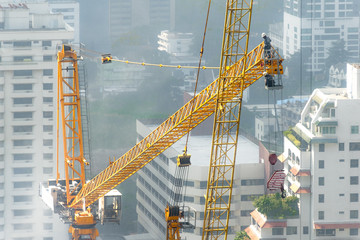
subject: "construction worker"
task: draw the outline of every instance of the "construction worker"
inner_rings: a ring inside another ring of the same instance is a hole
[[[271,58],[271,51],[270,53],[271,47],[271,39],[265,34],[267,33],[262,33],[262,37],[264,40],[264,53],[266,58]]]
[[[268,87],[274,87],[275,85],[275,81],[272,75],[267,73],[268,72],[264,72],[263,74],[265,79],[265,86]]]

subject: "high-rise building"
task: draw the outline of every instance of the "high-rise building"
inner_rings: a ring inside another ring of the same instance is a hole
[[[359,47],[360,12],[359,7],[358,0],[286,0],[283,22],[283,57],[286,58],[299,51],[305,51],[310,55],[310,60],[304,63],[307,71],[312,71],[316,72],[323,71],[325,66],[325,61],[328,56],[328,50],[334,42],[343,39],[345,42],[345,49],[349,52],[348,56],[358,62],[360,52]]]
[[[117,40],[122,34],[127,32],[135,27],[144,26],[155,26],[160,27],[163,29],[173,30],[175,26],[175,0],[139,0],[135,1],[131,0],[110,0],[109,5],[109,26],[111,41],[113,42]]]
[[[78,1],[74,0],[48,0],[51,12],[56,13],[60,13],[64,15],[64,22],[65,22],[74,29],[74,38],[73,42],[79,44],[80,42],[80,16],[79,5]]]
[[[183,153],[185,145],[185,139],[181,139],[167,150],[148,164],[138,172],[137,179],[137,205],[138,221],[141,226],[152,235],[154,239],[164,239],[166,235],[166,223],[164,218],[164,214],[167,202],[170,202],[170,196],[173,196],[172,191],[177,156]],[[238,146],[238,161],[235,168],[234,182],[229,227],[228,238],[233,239],[236,233],[245,228],[250,222],[250,213],[254,208],[252,204],[253,197],[263,195],[265,191],[264,186],[264,163],[259,161],[259,147],[255,144],[244,137],[240,136]],[[186,188],[184,201],[184,205],[196,210],[196,225],[195,229],[184,229],[181,235],[182,239],[189,239],[196,240],[201,238],[203,223],[205,199],[207,184],[210,154],[211,150],[211,135],[203,136],[198,135],[190,137],[188,148],[188,154],[191,154],[191,165],[189,168],[188,178],[185,184]],[[140,139],[150,133],[151,127],[137,121],[137,132]]]
[[[246,230],[253,239],[266,239],[271,237],[279,239],[359,239],[360,218],[359,196],[360,192],[359,181],[360,176],[359,165],[360,139],[360,115],[353,110],[360,108],[360,64],[347,64],[347,88],[327,88],[314,90],[301,113],[301,120],[284,138],[284,152],[280,158],[284,161],[284,169],[287,176],[285,182],[284,187],[288,194],[299,198],[299,214],[298,218],[277,220],[269,219],[255,210],[252,214],[253,224]]]
[[[62,14],[51,14],[47,3],[30,3],[6,4],[2,1],[0,11],[0,128],[0,239],[13,240],[49,240],[64,239],[65,226],[59,223],[58,218],[52,215],[52,211],[46,208],[38,195],[39,182],[55,177],[56,172],[56,119],[57,67],[56,54],[59,46],[73,40],[73,30],[64,23]],[[57,231],[61,231],[60,235]]]

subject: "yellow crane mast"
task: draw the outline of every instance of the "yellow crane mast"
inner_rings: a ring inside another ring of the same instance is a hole
[[[252,60],[247,57],[252,9],[253,1],[241,0],[227,0],[224,30],[219,76],[220,81],[217,92],[212,140],[212,145],[205,203],[204,219],[203,224],[202,239],[217,239],[220,237],[227,239],[233,183],[237,147],[239,131],[242,99],[244,90],[256,80],[256,75],[252,75],[247,68],[249,63]],[[228,91],[227,84],[233,81],[237,81],[236,95]],[[234,71],[225,71],[234,64],[240,60],[239,67]]]

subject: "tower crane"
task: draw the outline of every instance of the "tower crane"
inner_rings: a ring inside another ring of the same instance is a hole
[[[221,60],[219,77],[161,124],[153,131],[122,156],[116,160],[92,179],[86,181],[85,174],[86,161],[82,149],[82,139],[77,60],[76,52],[69,45],[63,45],[62,49],[58,54],[58,103],[61,122],[58,129],[62,129],[64,160],[61,164],[58,160],[58,173],[56,179],[41,185],[40,194],[46,204],[66,222],[70,223],[69,232],[74,240],[95,240],[98,234],[95,224],[99,221],[104,222],[119,222],[121,193],[114,191],[114,188],[131,176],[215,112],[211,155],[208,180],[203,227],[203,239],[210,239],[227,238],[234,170],[242,100],[244,90],[263,76],[265,70],[270,75],[282,74],[282,60],[277,51],[271,49],[272,59],[264,59],[264,42],[248,52],[250,25],[253,0],[227,0]],[[170,239],[180,239],[180,223],[175,221],[175,228],[167,231],[172,233]],[[65,179],[60,178],[59,170],[64,164]]]

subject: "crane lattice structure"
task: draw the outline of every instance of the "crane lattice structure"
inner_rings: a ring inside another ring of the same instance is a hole
[[[259,76],[252,72],[247,68],[251,62],[252,58],[247,56],[249,41],[250,25],[251,21],[253,1],[241,0],[228,0],[227,2],[222,49],[219,77],[220,81],[217,92],[214,121],[214,126],[212,136],[212,145],[205,203],[202,239],[215,239],[222,238],[227,239],[233,183],[235,164],[239,131],[242,99],[244,90]],[[235,80],[237,83],[236,94],[230,93],[227,85]],[[228,72],[227,69],[235,64],[239,67],[236,72]],[[236,64],[239,60],[241,64]]]
[[[96,176],[85,184],[75,198],[69,207],[74,207],[75,205],[82,204],[85,198],[85,206],[89,206],[112,189],[135,173],[199,124],[215,112],[216,100],[218,96],[218,87],[222,78],[218,78],[207,87],[196,95],[193,100],[193,108],[190,101],[166,120],[152,132],[138,143],[126,153],[115,161]],[[225,89],[219,94],[225,101],[229,101],[238,95],[242,85],[244,89],[262,77],[264,69],[263,48],[263,42],[254,49],[227,69],[223,75],[238,76],[228,81],[223,87]],[[190,114],[192,117],[190,127],[189,126]],[[245,57],[248,61],[243,61]]]

